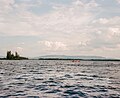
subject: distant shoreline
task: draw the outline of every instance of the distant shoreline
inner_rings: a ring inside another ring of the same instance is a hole
[[[68,59],[56,58],[40,58],[37,60],[74,60],[87,61],[120,61],[120,59]]]
[[[120,59],[73,59],[75,58],[71,59],[67,58],[69,59],[65,58],[67,59],[61,58],[41,58],[37,59],[20,59],[23,60],[73,60],[86,61],[120,61]],[[0,60],[9,60],[5,58],[4,58],[0,58]]]

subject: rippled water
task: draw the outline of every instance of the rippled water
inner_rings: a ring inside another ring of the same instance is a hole
[[[77,63],[70,61],[55,61],[33,60],[29,60],[25,61],[0,61],[0,98],[51,98],[100,98],[120,98],[120,62],[109,62],[87,61],[75,62]]]

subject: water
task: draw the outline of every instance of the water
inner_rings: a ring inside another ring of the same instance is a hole
[[[0,98],[120,98],[120,62],[109,62],[103,61],[105,62],[91,61],[83,61],[79,62],[65,61],[39,60],[27,60],[25,61],[0,61]]]

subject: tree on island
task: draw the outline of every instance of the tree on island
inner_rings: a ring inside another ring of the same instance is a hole
[[[7,51],[7,56],[6,57],[7,59],[11,59],[12,58],[11,51]]]
[[[15,58],[20,58],[19,54],[16,52],[15,53]]]
[[[9,60],[20,60],[27,59],[29,58],[18,56],[20,55],[16,52],[15,51],[15,55],[10,52],[12,51],[7,51],[7,54],[6,59]]]

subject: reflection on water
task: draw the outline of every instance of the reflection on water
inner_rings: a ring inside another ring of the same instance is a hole
[[[87,98],[119,98],[120,96],[120,62],[102,62],[94,61],[96,62],[90,61],[73,62],[69,61],[47,61],[41,60],[43,61],[35,60],[29,60],[25,61],[0,61],[0,98],[39,98],[43,97],[48,98],[82,98],[80,97]]]

